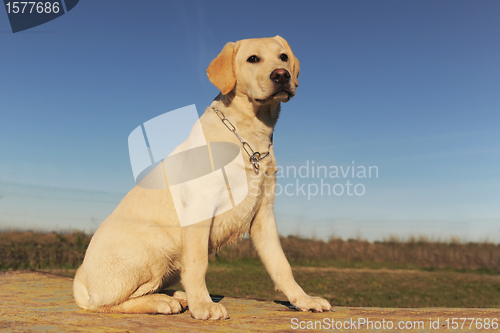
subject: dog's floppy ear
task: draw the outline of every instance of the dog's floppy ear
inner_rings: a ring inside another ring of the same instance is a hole
[[[290,58],[292,70],[292,75],[296,88],[298,85],[298,78],[300,71],[300,63],[293,53],[288,43],[285,39],[278,35],[274,37],[279,40],[290,54]]]
[[[224,95],[228,94],[234,87],[236,83],[236,80],[234,72],[233,63],[234,55],[236,51],[236,43],[231,42],[226,44],[219,55],[212,61],[207,69],[207,74],[209,79],[221,92]]]

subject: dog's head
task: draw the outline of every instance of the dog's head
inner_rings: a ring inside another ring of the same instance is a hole
[[[300,68],[299,61],[294,55],[286,40],[279,36],[270,38],[248,39],[226,44],[220,54],[212,61],[207,70],[210,81],[225,95],[233,92],[236,95],[245,95],[255,103],[264,104],[275,102],[286,102],[295,95],[295,89],[298,85],[298,79]]]

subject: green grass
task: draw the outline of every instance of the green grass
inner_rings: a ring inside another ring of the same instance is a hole
[[[392,307],[500,307],[500,275],[492,275],[470,272],[457,272],[446,270],[439,270],[432,272],[420,270],[397,270],[385,269],[320,267],[292,265],[295,279],[307,293],[327,298],[334,306]],[[273,284],[263,265],[258,262],[245,261],[232,264],[211,262],[206,276],[207,286],[212,294],[264,300],[287,300],[283,295],[274,291]]]
[[[444,272],[467,273],[494,275],[500,275],[500,271],[487,268],[470,269],[470,268],[436,267],[423,267],[413,263],[399,263],[385,262],[363,261],[351,261],[331,259],[317,260],[289,260],[289,262],[292,267],[308,267],[325,268],[352,269],[365,269],[378,270],[382,269],[395,270],[413,270],[427,272]],[[252,265],[262,265],[259,259],[253,258],[246,258],[238,260],[229,260],[217,258],[212,258],[210,263],[216,267],[236,267]]]

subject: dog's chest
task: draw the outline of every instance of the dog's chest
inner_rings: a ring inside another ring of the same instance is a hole
[[[275,174],[277,169],[274,160],[274,156],[270,156],[269,160],[261,164],[260,172],[256,173],[250,166],[247,169],[248,193],[244,200],[233,208],[219,216],[215,217],[210,236],[210,253],[228,244],[239,240],[245,233],[249,232],[253,219],[263,204],[272,204],[274,201],[274,194],[276,179]]]

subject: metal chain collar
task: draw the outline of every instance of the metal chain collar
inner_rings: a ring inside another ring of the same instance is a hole
[[[221,120],[224,125],[232,132],[233,132],[241,143],[243,148],[250,158],[250,162],[251,162],[256,172],[260,171],[259,170],[259,161],[263,159],[269,155],[270,151],[262,155],[260,152],[255,152],[251,147],[248,142],[245,142],[238,134],[235,127],[226,117],[223,112],[216,109],[217,108],[212,108]],[[270,148],[272,144],[272,136],[271,141],[268,148]]]

